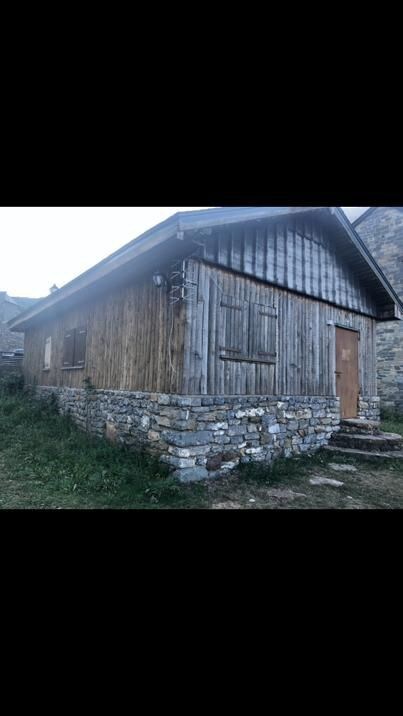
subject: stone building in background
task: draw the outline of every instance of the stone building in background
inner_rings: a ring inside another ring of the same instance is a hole
[[[372,207],[354,222],[354,226],[399,296],[403,299],[403,207]],[[378,393],[381,398],[383,408],[403,413],[403,320],[377,324],[377,343]]]
[[[0,291],[0,352],[10,352],[24,347],[24,334],[12,332],[8,327],[7,322],[20,314],[29,307],[35,303],[37,299],[21,297],[10,297],[6,291]]]

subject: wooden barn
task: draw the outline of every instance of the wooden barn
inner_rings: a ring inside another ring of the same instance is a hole
[[[395,292],[340,207],[256,207],[217,209],[179,213],[144,234],[9,322],[12,330],[25,332],[24,379],[42,395],[56,392],[61,411],[70,412],[84,428],[129,444],[150,446],[185,480],[220,474],[242,461],[260,460],[312,450],[326,443],[342,417],[377,418],[376,377],[376,322],[398,319],[403,308]]]

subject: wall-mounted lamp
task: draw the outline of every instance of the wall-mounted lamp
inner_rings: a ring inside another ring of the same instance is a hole
[[[153,281],[154,285],[158,288],[162,288],[165,287],[168,291],[170,287],[170,283],[169,281],[165,275],[159,271],[155,271],[153,275]]]

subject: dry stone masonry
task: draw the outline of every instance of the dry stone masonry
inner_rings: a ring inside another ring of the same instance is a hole
[[[340,398],[325,397],[233,396],[186,396],[136,392],[44,387],[35,388],[39,397],[48,398],[55,393],[61,413],[71,415],[79,427],[92,433],[129,446],[146,448],[160,457],[182,482],[219,476],[231,470],[241,463],[270,461],[277,457],[289,457],[316,450],[328,444],[333,433],[339,430],[340,418]],[[377,419],[379,415],[379,398],[362,398],[360,404],[362,417]]]
[[[371,421],[380,421],[380,397],[370,396],[359,396],[358,414],[358,418]]]
[[[160,459],[169,466],[180,480],[185,481],[219,476],[242,463],[253,461],[269,461],[276,457],[288,457],[306,452],[311,452],[325,445],[339,425],[339,399],[322,397],[226,396],[184,396],[133,392],[37,387],[38,395],[46,398],[55,392],[61,414],[70,414],[80,427],[92,433],[135,447],[144,447],[160,455]]]
[[[357,225],[357,230],[385,274],[400,297],[403,298],[403,214],[402,207],[380,207]],[[403,413],[403,321],[392,321],[394,322],[379,323],[377,329],[377,356],[378,392],[384,408]]]

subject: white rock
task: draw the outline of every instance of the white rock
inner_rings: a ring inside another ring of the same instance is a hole
[[[216,422],[218,423],[213,423],[209,425],[209,429],[213,431],[220,431],[227,430],[228,428],[229,427],[227,422]],[[221,432],[219,433],[222,434]]]
[[[239,463],[239,459],[235,461],[231,461],[224,463],[222,463],[221,468],[222,471],[229,471],[235,468]]]
[[[239,410],[236,414],[236,419],[240,419],[244,417],[260,417],[264,415],[265,413],[264,409],[260,408],[251,408],[253,409]]]
[[[344,483],[339,481],[327,478],[318,477],[316,478],[312,478],[309,480],[310,484],[316,486],[327,485],[336,487],[340,487],[344,485]]]
[[[357,472],[357,468],[351,465],[344,464],[340,464],[330,463],[327,465],[332,469],[336,471],[343,472]]]
[[[150,419],[149,417],[144,415],[141,419],[141,427],[144,429],[148,429],[150,425]]]

